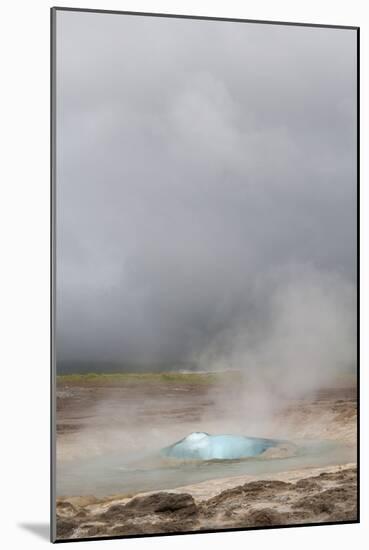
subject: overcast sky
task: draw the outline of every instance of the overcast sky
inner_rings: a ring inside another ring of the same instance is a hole
[[[356,33],[348,30],[57,11],[57,358],[139,362],[186,361],[198,356],[240,319],[246,331],[261,331],[271,314],[270,304],[276,289],[309,273],[323,295],[333,279],[337,284],[337,299],[356,282]],[[332,311],[343,310],[335,302]]]

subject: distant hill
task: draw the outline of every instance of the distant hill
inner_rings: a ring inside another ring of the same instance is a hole
[[[146,372],[159,372],[182,371],[192,372],[197,370],[197,365],[194,363],[187,363],[181,362],[141,364],[134,363],[118,362],[104,361],[106,362],[88,361],[58,361],[57,363],[56,370],[58,375],[73,374],[100,373],[130,373],[135,372],[139,373]]]

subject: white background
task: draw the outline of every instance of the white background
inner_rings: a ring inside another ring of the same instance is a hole
[[[0,379],[1,433],[0,535],[3,548],[22,548],[33,549],[48,544],[47,526],[49,518],[49,8],[54,4],[48,0],[10,0],[1,3],[0,20],[0,90],[1,188],[0,205],[0,278],[0,350],[1,370]],[[368,135],[368,117],[369,77],[368,40],[369,20],[365,0],[242,0],[150,0],[122,1],[70,0],[56,5],[122,10],[147,11],[228,17],[352,25],[361,27],[361,113],[362,127],[361,150],[361,243],[367,243],[369,217],[367,181],[368,165],[365,155],[369,150]],[[362,245],[361,252],[362,307],[361,311],[362,461],[362,521],[360,525],[332,526],[171,537],[105,541],[79,543],[79,546],[142,549],[182,549],[190,545],[194,549],[229,546],[238,549],[246,546],[310,549],[330,548],[339,549],[367,547],[369,538],[368,467],[368,346],[365,337],[368,324],[368,292],[365,283],[369,275],[368,248]]]

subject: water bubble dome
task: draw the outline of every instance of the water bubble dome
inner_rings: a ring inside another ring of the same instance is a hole
[[[212,435],[205,432],[193,432],[186,437],[170,446],[164,448],[161,452],[162,456],[180,459],[210,460],[215,459],[236,459],[249,457],[253,457],[259,455],[269,448],[278,445],[275,440],[261,438],[231,435],[227,434],[223,435]]]

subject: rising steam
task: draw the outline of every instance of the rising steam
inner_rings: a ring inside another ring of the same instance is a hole
[[[268,411],[273,413],[294,399],[308,396],[321,389],[340,383],[340,379],[355,368],[356,354],[356,300],[355,287],[337,273],[323,272],[308,266],[296,266],[280,270],[272,276],[261,277],[250,291],[253,295],[251,302],[260,300],[264,291],[263,315],[256,318],[247,317],[247,311],[233,322],[230,327],[219,333],[196,358],[201,369],[217,370],[234,369],[241,372],[244,386],[244,402],[237,405],[242,409],[252,409],[254,415]],[[223,396],[226,404],[230,400]]]

